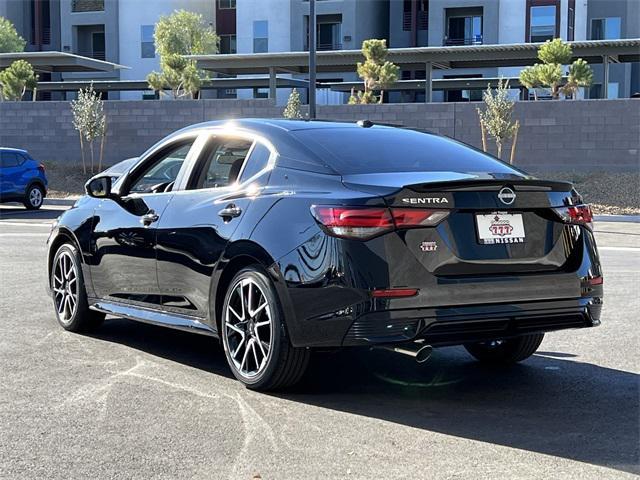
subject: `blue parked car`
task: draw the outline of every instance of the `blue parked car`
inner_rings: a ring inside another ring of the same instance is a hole
[[[33,159],[26,150],[0,147],[0,202],[22,202],[27,209],[37,209],[41,207],[47,192],[47,179],[45,173],[45,168],[43,164]]]

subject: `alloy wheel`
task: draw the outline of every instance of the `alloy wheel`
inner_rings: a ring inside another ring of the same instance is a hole
[[[273,328],[271,313],[271,307],[263,290],[252,278],[243,278],[234,285],[224,313],[224,333],[229,355],[238,373],[245,378],[253,378],[263,372],[267,365],[272,348]]]
[[[43,199],[42,192],[38,187],[34,187],[30,190],[29,195],[29,201],[32,207],[39,207],[42,203]]]
[[[75,260],[70,252],[64,251],[58,256],[53,273],[52,284],[55,306],[60,320],[64,323],[70,322],[77,309],[78,303],[78,275]]]

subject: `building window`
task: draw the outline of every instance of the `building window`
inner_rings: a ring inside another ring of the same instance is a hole
[[[619,83],[615,82],[609,82],[607,90],[607,99],[614,99],[619,98]],[[593,84],[589,89],[589,99],[598,99],[602,98],[602,84],[598,83],[599,84]]]
[[[527,42],[544,42],[559,37],[559,0],[528,0],[527,7]]]
[[[569,0],[568,9],[567,32],[567,40],[572,42],[575,38],[575,0]]]
[[[141,58],[155,58],[154,29],[154,25],[141,25]]]
[[[593,40],[621,39],[621,17],[607,17],[609,18],[593,19],[591,23],[591,34],[590,38]]]
[[[446,23],[447,29],[443,44],[446,45],[475,45],[483,43],[483,12],[482,8],[466,9],[456,9],[446,9]]]
[[[402,23],[404,31],[412,31],[414,24],[417,30],[428,30],[428,0],[403,0],[403,10]],[[412,13],[414,4],[415,2],[416,19],[414,20]]]
[[[261,53],[268,52],[268,21],[264,20],[258,21],[253,21],[253,53]]]
[[[316,46],[317,50],[342,50],[342,14],[337,14],[335,15],[321,15],[317,16],[316,37]],[[309,50],[309,16],[305,16],[305,25],[306,29],[304,50]]]
[[[265,88],[254,88],[253,90],[254,94],[253,97],[257,99],[265,99],[269,97],[269,89]]]
[[[99,11],[104,11],[104,0],[72,0],[72,13],[90,12]]]
[[[237,52],[236,43],[236,34],[224,34],[219,35],[220,39],[220,53],[225,54],[234,54]]]
[[[235,9],[236,7],[236,0],[218,0],[218,9]]]

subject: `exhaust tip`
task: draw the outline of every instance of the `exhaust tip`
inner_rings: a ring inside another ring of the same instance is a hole
[[[415,359],[417,363],[424,363],[431,357],[433,350],[432,346],[427,345],[421,348],[416,352]]]

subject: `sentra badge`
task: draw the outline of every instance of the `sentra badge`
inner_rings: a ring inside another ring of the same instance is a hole
[[[403,203],[415,205],[426,204],[444,204],[449,203],[446,197],[423,197],[421,198],[415,197],[411,198],[403,198],[402,201]]]

